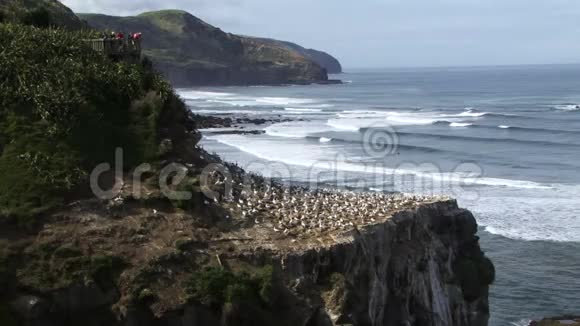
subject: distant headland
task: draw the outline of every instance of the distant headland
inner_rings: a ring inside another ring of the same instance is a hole
[[[339,61],[327,53],[302,47],[293,43],[275,40],[237,35],[225,32],[184,11],[176,10],[164,10],[144,13],[133,17],[117,17],[98,14],[77,14],[80,18],[86,21],[90,26],[100,30],[130,31],[140,31],[144,33],[143,42],[144,54],[153,61],[155,67],[163,73],[174,85],[183,86],[212,85],[268,85],[293,84],[328,83],[328,74],[343,72]]]

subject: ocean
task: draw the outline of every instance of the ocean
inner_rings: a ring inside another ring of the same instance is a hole
[[[336,77],[346,82],[341,85],[327,85],[268,87],[218,87],[178,90],[195,113],[226,117],[239,116],[280,120],[281,122],[266,126],[263,134],[225,134],[215,130],[205,130],[202,144],[205,149],[255,172],[290,181],[371,191],[396,191],[451,195],[476,215],[480,228],[481,246],[497,267],[497,279],[491,290],[491,325],[526,325],[530,319],[573,313],[580,314],[580,163],[580,66],[576,65],[351,70]]]

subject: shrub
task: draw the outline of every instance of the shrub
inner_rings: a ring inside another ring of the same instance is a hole
[[[150,302],[156,300],[157,296],[153,291],[147,288],[140,290],[138,297],[137,298],[139,302],[144,303]]]
[[[70,245],[64,245],[57,248],[54,252],[54,256],[60,258],[67,258],[78,257],[83,255],[82,251],[75,247]]]
[[[40,7],[30,11],[26,12],[21,19],[21,22],[26,25],[29,25],[41,28],[48,28],[51,24],[51,15],[49,11],[44,7]]]
[[[221,268],[211,267],[213,268],[208,268],[200,272],[195,273],[191,279],[188,288],[188,290],[192,297],[201,303],[210,306],[219,305],[225,302],[226,294],[225,292],[229,285],[233,283],[235,279],[233,274]]]
[[[191,279],[188,287],[188,291],[193,298],[203,304],[216,308],[220,308],[225,303],[238,303],[242,302],[263,305],[269,305],[271,301],[273,284],[272,281],[273,270],[271,266],[265,266],[252,275],[245,273],[233,273],[222,268],[213,267],[205,269],[194,274]]]
[[[61,203],[66,194],[87,181],[87,176],[94,167],[101,163],[113,163],[115,148],[123,147],[125,169],[154,158],[157,153],[161,120],[167,111],[179,110],[175,103],[175,96],[169,84],[153,71],[140,65],[114,63],[86,46],[81,39],[91,37],[94,32],[86,31],[71,32],[59,29],[41,29],[30,26],[2,24],[0,30],[0,72],[2,79],[0,86],[0,192],[0,215],[31,217]],[[38,11],[30,20],[36,26],[44,24],[42,11]]]
[[[259,290],[259,296],[262,301],[267,304],[271,304],[273,297],[273,267],[269,265],[262,268],[258,273],[256,278],[258,282]]]
[[[112,256],[96,256],[91,258],[90,262],[90,266],[89,273],[92,279],[96,281],[102,285],[110,282],[114,279],[115,275],[118,271],[122,270],[126,263],[120,257]]]

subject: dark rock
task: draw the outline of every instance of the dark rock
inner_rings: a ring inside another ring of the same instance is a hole
[[[16,298],[10,305],[15,313],[22,319],[29,321],[37,319],[45,316],[49,312],[50,308],[50,304],[44,299],[40,297],[31,295],[23,295]]]
[[[530,322],[529,326],[559,326],[563,325],[576,326],[580,326],[580,316],[568,315],[569,316],[554,317],[550,318],[546,318],[542,320],[538,321],[534,321]]]

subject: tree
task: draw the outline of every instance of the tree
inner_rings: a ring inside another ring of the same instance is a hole
[[[22,24],[29,25],[41,28],[48,28],[51,24],[51,14],[45,7],[41,7],[28,12],[24,15],[22,19]]]

